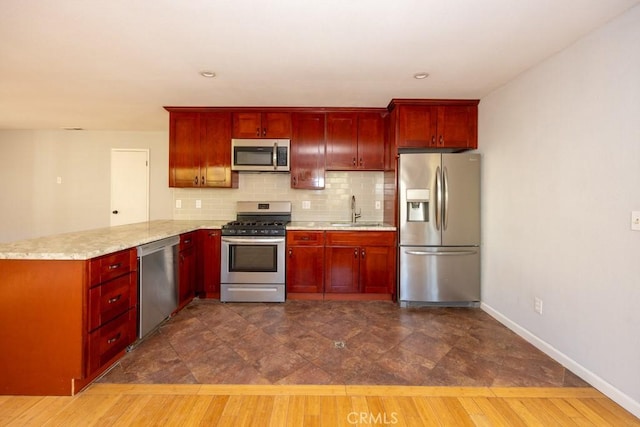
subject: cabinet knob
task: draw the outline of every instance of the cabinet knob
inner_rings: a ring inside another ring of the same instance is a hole
[[[205,183],[205,178],[203,175],[201,178],[201,185],[203,185],[204,187]]]
[[[360,157],[359,162],[360,166],[363,166],[363,159],[361,158]]]
[[[356,166],[356,159],[354,156],[353,161],[353,166]]]
[[[258,128],[260,127],[256,128],[256,136],[259,137],[260,135],[260,128]]]
[[[194,185],[197,186],[198,184],[198,177],[197,175],[194,179]]]
[[[358,256],[358,251],[357,247],[354,251],[354,257],[357,258]]]
[[[443,146],[444,144],[444,140],[442,135],[440,135],[439,141],[439,145]]]
[[[267,129],[265,128],[263,128],[263,132],[262,135],[265,136],[267,135]]]
[[[118,210],[114,210],[113,209],[112,214],[117,214],[120,212]]]
[[[289,249],[288,253],[289,257],[292,257],[292,249]]]
[[[361,252],[361,257],[364,258],[365,258],[365,252],[364,248]]]

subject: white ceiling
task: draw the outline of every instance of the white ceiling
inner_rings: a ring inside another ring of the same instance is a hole
[[[0,0],[0,129],[56,129],[75,126],[93,130],[165,130],[168,126],[168,113],[161,106],[350,106],[385,107],[392,98],[480,98],[639,2],[638,0],[106,0]],[[210,80],[199,76],[200,70],[215,70],[217,77]],[[412,74],[423,71],[431,74],[426,80],[415,80]]]

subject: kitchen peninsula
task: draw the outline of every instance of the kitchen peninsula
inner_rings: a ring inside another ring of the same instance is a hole
[[[195,221],[162,220],[70,233],[0,245],[0,347],[0,394],[51,395],[74,395],[100,375],[124,354],[126,347],[135,341],[137,321],[137,275],[136,246],[173,236],[191,236],[195,232],[217,236],[219,246],[219,230],[226,221]],[[197,239],[196,250],[196,271],[186,277],[205,283],[207,274],[219,277],[219,255],[201,239]],[[386,232],[394,236],[395,227],[382,224],[371,224],[361,227],[345,227],[343,223],[291,223],[291,229],[320,232],[349,230],[348,234],[352,232]],[[192,287],[181,307],[196,294],[216,297],[216,289],[206,290],[206,284],[198,290]],[[208,256],[213,256],[216,262],[201,262]]]

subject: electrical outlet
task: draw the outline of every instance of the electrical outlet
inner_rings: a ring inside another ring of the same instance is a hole
[[[534,299],[534,308],[535,312],[541,315],[542,315],[543,309],[543,302],[540,298],[536,297]]]
[[[196,200],[195,202],[195,206],[198,210],[199,209],[202,207],[202,201],[200,200]]]
[[[640,211],[632,211],[631,216],[631,229],[635,231],[640,231]]]
[[[381,202],[379,201],[375,201],[375,209],[377,210],[381,209]]]
[[[311,209],[311,205],[310,201],[302,201],[302,209]]]
[[[178,198],[175,202],[175,206],[177,209],[181,209],[182,207],[182,201],[179,199]]]
[[[61,184],[62,182],[62,177],[58,176],[56,180],[57,185],[58,184]]]

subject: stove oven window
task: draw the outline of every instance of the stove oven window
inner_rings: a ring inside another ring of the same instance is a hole
[[[277,245],[245,245],[230,245],[229,250],[229,272],[277,272]]]

